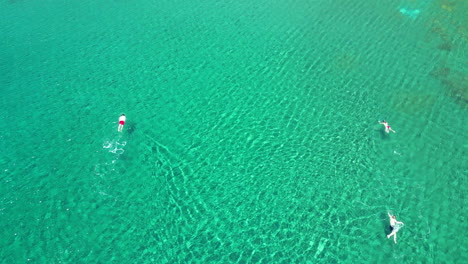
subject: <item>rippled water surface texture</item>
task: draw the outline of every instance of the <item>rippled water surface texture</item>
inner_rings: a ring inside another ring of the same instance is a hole
[[[0,0],[0,247],[1,263],[468,263],[466,231],[468,70],[467,65],[467,2],[454,0],[375,1],[357,0],[286,0],[282,1],[184,0],[102,0]],[[397,234],[397,244],[385,236],[390,233],[388,211],[405,224]],[[128,118],[122,133],[117,132],[118,117],[124,112]],[[378,120],[386,119],[396,133],[386,133]]]

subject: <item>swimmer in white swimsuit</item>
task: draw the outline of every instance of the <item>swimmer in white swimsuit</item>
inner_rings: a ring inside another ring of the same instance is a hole
[[[122,114],[119,119],[118,133],[119,132],[121,132],[125,123],[126,119],[126,118],[125,114]]]
[[[389,237],[394,236],[394,242],[397,243],[397,237],[396,233],[398,232],[399,228],[396,227],[396,223],[397,224],[403,225],[405,223],[396,220],[396,216],[394,215],[390,215],[390,213],[388,213],[388,215],[390,218],[390,224],[392,231],[388,236],[387,234],[387,238],[391,238]]]

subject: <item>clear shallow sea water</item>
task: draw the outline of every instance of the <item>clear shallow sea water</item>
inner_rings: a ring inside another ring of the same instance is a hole
[[[209,1],[115,1],[1,0],[0,5],[0,220],[1,225],[0,254],[2,263],[467,263],[466,220],[467,165],[466,122],[468,100],[466,3],[462,1],[325,1]],[[398,234],[398,245],[385,237],[389,233],[387,211],[393,211],[405,225]],[[386,135],[376,120],[386,119],[397,133]],[[123,134],[116,131],[120,113],[128,115]]]

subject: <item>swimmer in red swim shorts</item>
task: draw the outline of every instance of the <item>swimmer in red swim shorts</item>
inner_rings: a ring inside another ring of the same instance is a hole
[[[393,130],[389,125],[387,121],[383,120],[384,121],[377,121],[381,124],[385,126],[385,132],[388,133],[391,131],[394,133],[395,133],[397,132]]]
[[[126,118],[125,114],[122,114],[119,119],[118,133],[119,132],[121,132],[125,123],[126,119]]]

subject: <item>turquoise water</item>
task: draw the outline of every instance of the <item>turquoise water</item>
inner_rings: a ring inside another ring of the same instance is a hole
[[[466,3],[462,1],[380,1],[376,3],[360,0],[213,1],[153,1],[1,0],[0,5],[0,148],[1,263],[466,263],[468,259],[466,236],[466,121],[468,101]],[[405,225],[398,233],[398,245],[385,237],[389,232],[387,211],[393,211]],[[385,134],[376,120],[386,119],[397,133]],[[128,115],[123,134],[117,132],[117,121],[121,113]],[[412,17],[400,12],[401,8],[421,11]]]

